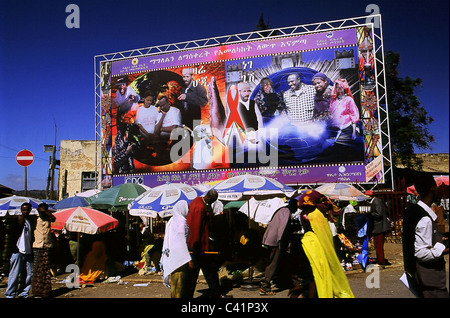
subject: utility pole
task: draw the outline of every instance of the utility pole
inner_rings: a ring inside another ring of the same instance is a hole
[[[52,160],[52,156],[49,156],[49,160],[48,173],[47,181],[46,192],[46,199],[49,199],[49,190],[51,178],[51,174]],[[53,150],[52,151],[53,153]]]
[[[54,200],[55,200],[54,191],[54,180],[56,161],[56,149],[57,131],[57,127],[55,122],[55,139],[52,154],[51,173],[51,199]]]
[[[46,192],[46,199],[50,199],[54,200],[55,198],[54,189],[54,185],[55,169],[58,161],[56,159],[56,153],[57,131],[57,127],[55,122],[55,136],[54,145],[44,145],[44,152],[48,153],[51,152],[52,154],[49,158],[49,164],[47,181]],[[49,191],[49,187],[50,189],[50,194]]]

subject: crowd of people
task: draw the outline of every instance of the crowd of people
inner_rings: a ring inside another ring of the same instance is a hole
[[[291,199],[274,213],[264,233],[261,242],[265,250],[263,277],[260,283],[260,295],[273,295],[275,286],[289,288],[289,297],[350,298],[354,297],[338,255],[338,243],[336,239],[336,218],[343,213],[329,198],[314,190],[310,190],[303,193],[300,197]],[[218,271],[220,264],[214,256],[208,253],[211,235],[209,231],[212,215],[211,205],[217,198],[217,192],[211,191],[204,197],[199,197],[189,205],[184,201],[179,202],[175,209],[174,217],[169,223],[166,231],[163,254],[161,262],[165,284],[171,288],[172,297],[191,298],[194,292],[199,269],[202,270],[211,292],[212,297],[227,297],[218,280]],[[444,256],[448,254],[448,232],[444,235],[437,224],[442,217],[433,212],[432,206],[439,201],[436,183],[430,175],[416,180],[416,188],[421,198],[418,204],[411,204],[405,212],[403,235],[403,252],[405,272],[410,276],[419,297],[448,297]],[[365,236],[373,237],[376,260],[372,263],[381,268],[391,265],[384,253],[385,236],[390,232],[390,222],[386,202],[369,190],[366,194],[371,197],[369,211],[364,215],[366,226]]]
[[[328,298],[354,298],[341,261],[339,247],[342,243],[337,236],[337,227],[349,228],[349,219],[344,214],[354,211],[354,202],[339,207],[326,196],[314,190],[307,190],[298,197],[290,199],[274,212],[268,225],[256,236],[243,231],[237,249],[246,246],[257,253],[257,257],[249,257],[251,264],[262,268],[262,276],[259,281],[259,294],[266,296],[274,295],[278,289],[289,289],[289,297]],[[193,298],[196,290],[200,269],[208,285],[208,296],[215,298],[228,297],[228,290],[219,279],[219,270],[226,262],[217,229],[217,217],[223,215],[213,210],[219,194],[213,189],[189,202],[182,200],[177,202],[164,230],[164,236],[157,243],[142,222],[138,231],[139,235],[134,243],[145,267],[153,264],[156,272],[161,272],[164,285],[170,288],[172,298]],[[404,214],[403,227],[403,254],[405,271],[418,297],[448,297],[444,256],[448,254],[448,233],[443,233],[443,217],[434,204],[440,200],[435,180],[430,176],[417,179],[415,187],[421,198],[417,204],[410,204]],[[10,258],[7,287],[5,293],[6,298],[21,297],[49,297],[52,291],[51,282],[52,252],[54,245],[51,224],[55,219],[45,203],[39,205],[37,217],[30,215],[31,205],[25,202],[21,207],[22,214],[12,220],[8,240],[14,243]],[[391,265],[384,252],[385,237],[391,229],[386,203],[372,191],[368,191],[370,209],[365,213],[357,214],[363,221],[354,219],[360,229],[365,222],[367,227],[365,235],[373,238],[376,259],[375,264],[381,268]],[[117,260],[107,251],[108,239],[92,239],[82,257],[72,260],[81,266],[78,282],[92,283],[120,272]],[[243,268],[250,264],[240,263]],[[115,250],[120,245],[115,242]],[[250,255],[249,250],[244,253]]]
[[[49,262],[49,250],[52,244],[50,224],[56,219],[48,209],[48,205],[43,203],[38,206],[38,218],[30,215],[32,208],[31,203],[23,203],[21,206],[21,214],[17,217],[15,225],[10,233],[9,239],[17,244],[13,246],[9,269],[8,284],[5,294],[6,298],[28,298],[30,294],[36,297],[48,297],[52,289]]]

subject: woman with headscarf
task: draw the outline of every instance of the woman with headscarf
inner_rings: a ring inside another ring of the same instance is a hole
[[[331,93],[331,99],[329,111],[330,113],[330,126],[338,129],[339,131],[336,139],[336,143],[340,143],[346,145],[356,139],[356,126],[359,120],[359,111],[357,106],[354,101],[352,93],[346,80],[344,79],[337,79]]]
[[[188,250],[187,242],[187,238],[189,234],[189,228],[186,219],[189,209],[188,203],[184,200],[180,200],[174,206],[172,212],[173,213],[172,217],[168,222],[166,226],[161,259],[160,261],[163,275],[163,281],[166,286],[171,288],[171,298],[185,298],[190,297],[190,290],[187,290],[190,285],[185,283],[189,278],[189,267],[188,263],[192,260]]]
[[[320,193],[314,190],[310,190],[301,195],[298,200],[298,205],[302,212],[302,223],[304,227],[305,233],[302,239],[302,245],[309,261],[312,269],[316,286],[317,294],[319,298],[353,298],[354,296],[350,288],[347,278],[336,254],[333,241],[332,233],[329,225],[328,220],[338,210],[330,200]]]

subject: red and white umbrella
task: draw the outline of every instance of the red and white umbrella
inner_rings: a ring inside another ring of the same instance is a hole
[[[434,178],[436,182],[437,186],[444,190],[446,189],[447,193],[447,198],[448,196],[449,177],[450,176],[437,176],[439,177],[434,177]],[[409,193],[417,196],[419,195],[416,190],[414,186],[414,185],[411,186],[407,188],[407,193]]]
[[[118,224],[118,220],[100,211],[85,207],[74,207],[57,212],[53,214],[57,219],[52,223],[51,228],[58,230],[66,229],[71,232],[74,232],[90,234],[96,234],[105,232],[114,229]]]

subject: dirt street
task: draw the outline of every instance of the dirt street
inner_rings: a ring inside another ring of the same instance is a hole
[[[101,282],[79,288],[67,288],[62,281],[68,274],[62,275],[53,281],[53,297],[63,299],[114,298],[137,299],[151,298],[152,299],[159,299],[170,298],[170,290],[163,285],[161,276],[153,275],[141,275],[134,273],[120,278],[122,283],[109,283]],[[346,272],[351,287],[354,294],[355,298],[365,299],[386,298],[414,298],[410,291],[401,283],[399,279],[403,272],[401,244],[397,243],[386,243],[385,248],[385,252],[386,256],[392,264],[384,269],[363,271],[358,264],[352,271]],[[227,294],[236,299],[250,299],[260,301],[265,301],[269,299],[273,299],[288,298],[288,290],[283,290],[278,292],[273,296],[260,296],[258,290],[243,290],[239,287],[235,287]],[[195,296],[196,300],[202,299],[207,288],[205,282],[200,278]],[[3,281],[0,290],[0,298],[4,298],[4,294],[6,286]]]

